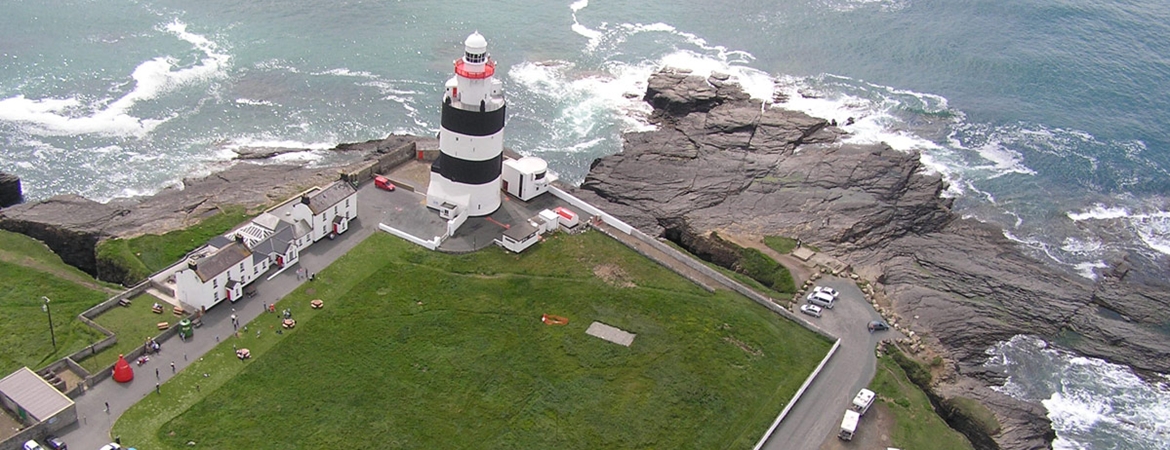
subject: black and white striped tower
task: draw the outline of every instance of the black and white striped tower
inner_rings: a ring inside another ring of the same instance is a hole
[[[447,81],[442,106],[439,140],[440,155],[431,168],[431,179],[427,193],[427,206],[449,214],[453,205],[462,208],[471,216],[483,216],[493,213],[501,205],[500,178],[502,166],[503,134],[505,119],[505,102],[500,81],[494,78],[495,62],[488,56],[486,39],[476,31],[465,40],[465,55],[454,63],[455,76]]]

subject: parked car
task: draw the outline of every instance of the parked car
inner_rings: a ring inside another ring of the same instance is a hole
[[[835,298],[826,293],[818,291],[814,291],[809,294],[806,299],[808,303],[816,305],[824,308],[833,309],[835,301]]]
[[[822,292],[827,294],[833,298],[834,300],[838,298],[839,292],[830,287],[824,286],[816,286],[812,292]]]
[[[388,179],[384,177],[379,175],[374,177],[375,186],[380,189],[388,191],[394,191],[396,188],[394,184]]]
[[[23,450],[46,450],[41,445],[34,440],[28,440],[23,445]]]
[[[67,446],[60,438],[52,436],[45,437],[45,443],[49,450],[67,450]]]
[[[889,325],[883,321],[879,320],[875,320],[868,323],[867,328],[870,332],[887,330],[889,329]]]
[[[809,304],[805,304],[800,306],[800,311],[808,315],[815,317],[821,317],[823,311],[821,307],[815,305]]]
[[[120,445],[116,443],[110,443],[101,447],[99,450],[120,450],[122,449],[121,445]]]

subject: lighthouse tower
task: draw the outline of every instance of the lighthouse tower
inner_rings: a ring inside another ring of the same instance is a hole
[[[427,206],[439,210],[442,217],[451,218],[465,212],[470,216],[485,216],[497,210],[501,203],[500,180],[502,167],[503,133],[505,118],[505,102],[500,81],[494,78],[495,62],[488,56],[486,39],[477,32],[466,38],[464,56],[454,63],[455,76],[446,82],[442,104],[441,127],[439,134],[439,157],[432,165],[430,182],[427,192]]]

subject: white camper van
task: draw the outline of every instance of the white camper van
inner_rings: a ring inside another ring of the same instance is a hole
[[[858,423],[861,416],[858,412],[851,410],[846,410],[842,422],[838,437],[843,440],[850,441],[853,437],[857,428]]]
[[[868,411],[869,407],[873,404],[875,396],[874,392],[867,389],[861,389],[852,402],[851,409],[855,411],[860,415],[864,415]]]
[[[832,309],[836,300],[829,294],[822,291],[813,291],[806,297],[807,303],[823,307],[823,308]]]

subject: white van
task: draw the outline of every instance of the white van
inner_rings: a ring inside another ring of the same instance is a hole
[[[826,308],[831,309],[834,307],[835,299],[830,295],[822,291],[813,291],[806,297],[807,303],[817,305]]]

